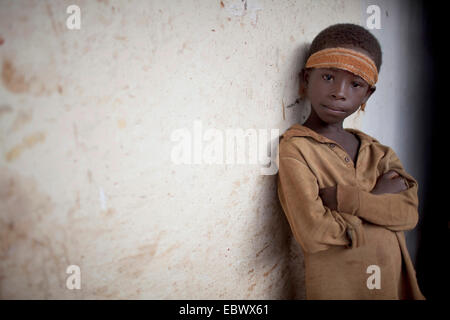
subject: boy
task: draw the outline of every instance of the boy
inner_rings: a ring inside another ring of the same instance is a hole
[[[362,27],[351,24],[339,24],[328,27],[318,34],[312,43],[305,67],[301,73],[300,95],[305,95],[311,101],[311,114],[303,125],[295,124],[283,134],[279,146],[278,196],[294,236],[301,246],[304,254],[306,295],[307,299],[425,299],[418,286],[414,268],[407,249],[403,231],[413,229],[418,221],[418,182],[405,171],[395,152],[372,137],[357,129],[343,128],[343,120],[360,108],[364,110],[365,104],[375,89],[381,62],[381,48],[376,38]]]

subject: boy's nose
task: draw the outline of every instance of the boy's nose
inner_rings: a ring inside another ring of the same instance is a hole
[[[345,84],[342,80],[342,82],[336,84],[332,93],[332,97],[335,99],[344,99],[345,101]]]

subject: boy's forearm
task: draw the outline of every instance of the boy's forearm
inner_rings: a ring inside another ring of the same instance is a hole
[[[417,185],[414,184],[408,189],[402,192],[393,194],[394,193],[374,194],[361,190],[357,187],[352,186],[338,185],[337,190],[337,195],[338,211],[353,214],[371,223],[383,226],[393,231],[400,231],[409,230],[415,227],[418,221],[418,214]]]

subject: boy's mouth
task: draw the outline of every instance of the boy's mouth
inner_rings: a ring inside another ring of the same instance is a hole
[[[343,114],[346,112],[342,110],[342,109],[330,106],[323,105],[321,105],[325,108],[335,113]]]

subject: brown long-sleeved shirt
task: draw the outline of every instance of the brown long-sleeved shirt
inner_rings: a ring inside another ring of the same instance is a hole
[[[406,172],[394,151],[360,130],[347,128],[345,130],[357,136],[361,142],[357,159],[355,165],[346,152],[338,143],[300,124],[294,124],[282,135],[279,150],[278,196],[294,236],[301,246],[304,254],[306,295],[307,299],[425,299],[418,286],[415,270],[408,252],[403,231],[413,229],[418,221],[418,185],[416,180]],[[408,189],[399,193],[374,195],[370,192],[376,184],[377,178],[391,169],[407,180]],[[325,206],[319,196],[319,189],[337,185],[337,210],[332,210]],[[380,281],[380,288],[374,287],[376,275]],[[373,265],[378,266],[379,273],[371,269]]]

